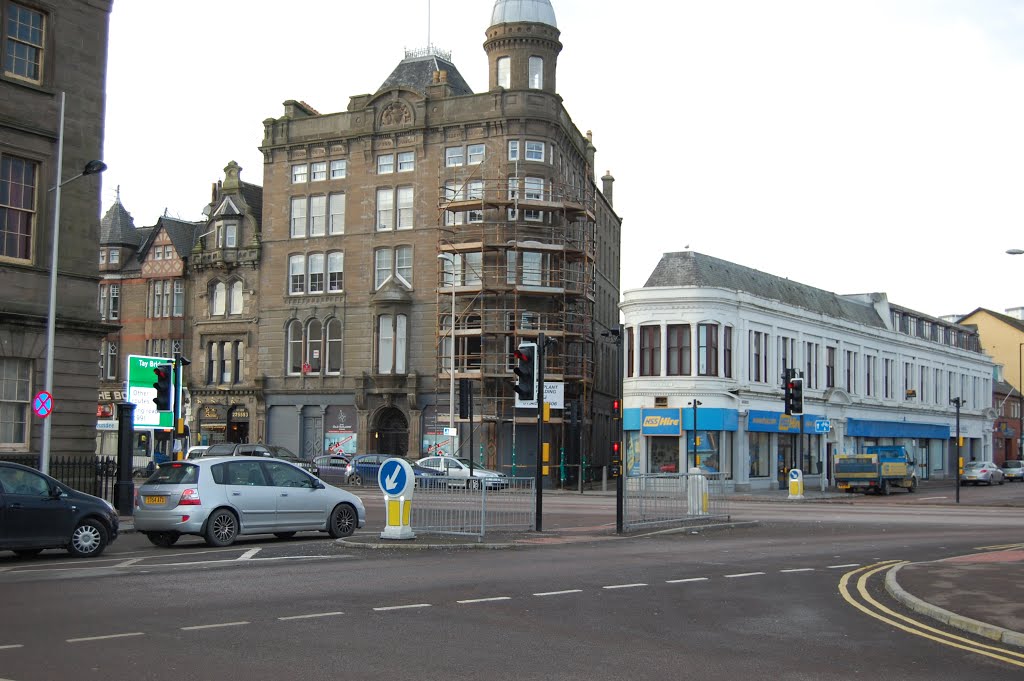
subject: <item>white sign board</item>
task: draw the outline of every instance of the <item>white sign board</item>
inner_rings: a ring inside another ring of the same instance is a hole
[[[551,409],[564,409],[564,383],[560,382],[545,382],[545,402],[549,403]],[[538,404],[536,399],[531,401],[522,401],[517,396],[515,402],[516,408],[537,408]]]

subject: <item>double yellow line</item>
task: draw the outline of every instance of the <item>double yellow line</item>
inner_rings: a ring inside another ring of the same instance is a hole
[[[885,561],[856,569],[844,574],[839,583],[840,594],[849,603],[867,615],[903,631],[941,644],[998,660],[1015,666],[1024,667],[1024,653],[980,642],[943,631],[891,610],[872,597],[867,588],[868,579],[878,573],[906,563],[906,561]],[[850,583],[856,578],[856,594],[861,600],[851,593]]]

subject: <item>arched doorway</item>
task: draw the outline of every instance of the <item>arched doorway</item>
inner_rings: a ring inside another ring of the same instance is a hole
[[[400,457],[406,456],[408,452],[408,420],[398,408],[390,407],[382,410],[376,415],[374,429],[376,453],[385,454]]]

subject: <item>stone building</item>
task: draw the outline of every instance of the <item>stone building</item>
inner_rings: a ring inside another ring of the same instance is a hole
[[[556,91],[557,57],[562,47],[553,9],[547,0],[496,0],[483,45],[489,68],[488,91],[474,94],[449,57],[438,50],[410,51],[375,93],[353,96],[346,111],[322,114],[303,101],[286,101],[283,117],[264,120],[264,189],[257,369],[267,412],[263,439],[313,456],[327,449],[420,456],[441,450],[511,472],[531,474],[537,449],[536,409],[515,407],[512,352],[522,341],[551,340],[544,367],[553,411],[543,439],[552,444],[552,478],[563,455],[567,463],[606,463],[612,397],[618,394],[615,336],[618,326],[620,220],[611,208],[612,177],[607,173],[597,187],[592,137],[577,130]],[[473,420],[457,416],[456,381],[473,393]]]
[[[101,340],[110,328],[100,320],[95,300],[100,213],[100,183],[96,174],[80,175],[90,162],[99,159],[103,147],[107,37],[111,0],[69,0],[60,3],[0,2],[0,51],[3,61],[0,71],[0,284],[3,290],[0,306],[0,453],[41,453],[44,423],[31,412],[32,397],[45,388],[48,343],[50,274],[57,273],[53,353],[53,412],[50,416],[50,453],[77,456],[93,455],[97,384],[96,359]],[[57,185],[61,185],[59,225],[55,223]],[[54,235],[57,239],[57,260],[53,263]]]

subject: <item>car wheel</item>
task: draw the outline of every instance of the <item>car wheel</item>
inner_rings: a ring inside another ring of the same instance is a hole
[[[888,480],[883,480],[879,489],[879,493],[882,495],[888,496],[892,493],[889,485]]]
[[[916,492],[918,485],[918,479],[915,477],[913,477],[911,483],[910,487],[907,488],[909,493],[913,493]]]
[[[466,487],[468,489],[479,490],[481,485],[480,480],[476,479],[467,480]]]
[[[350,484],[357,486],[362,486],[362,477],[358,474],[352,474],[348,479]]]
[[[68,548],[70,554],[77,557],[92,557],[100,555],[104,550],[108,540],[108,534],[104,525],[97,520],[87,519],[78,524],[72,532]]]
[[[145,533],[150,542],[159,547],[164,548],[168,548],[174,545],[178,540],[180,536],[176,533],[172,532],[152,532],[148,533]]]
[[[274,536],[280,539],[289,539],[295,536],[296,532],[293,531],[289,532],[278,532],[274,533]]]
[[[43,549],[19,549],[13,551],[18,557],[23,558],[31,558],[36,556],[41,553]]]
[[[351,536],[354,532],[358,521],[355,508],[348,504],[339,504],[332,511],[328,521],[328,533],[334,539]]]
[[[232,512],[226,509],[219,509],[212,514],[208,520],[205,535],[206,544],[217,547],[223,547],[232,544],[237,536],[239,531],[238,520]]]

